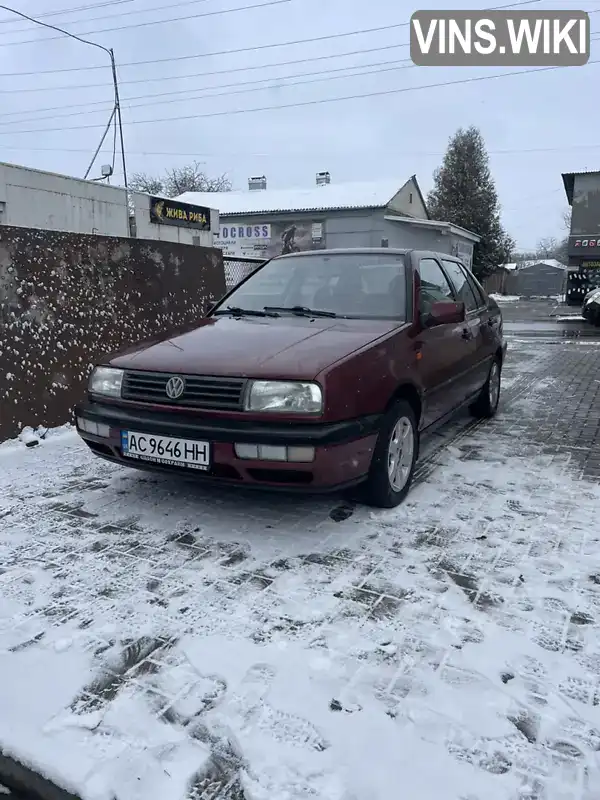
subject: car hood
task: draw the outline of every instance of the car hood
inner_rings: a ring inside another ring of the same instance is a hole
[[[386,320],[356,320],[312,319],[300,317],[258,318],[235,318],[224,316],[202,320],[197,328],[181,335],[142,343],[103,362],[124,369],[192,374],[233,375],[243,377],[278,377],[311,379],[326,367],[399,327],[397,322]]]

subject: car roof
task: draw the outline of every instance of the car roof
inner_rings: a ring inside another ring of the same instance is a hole
[[[317,256],[345,254],[370,254],[393,255],[407,255],[414,253],[421,257],[431,257],[442,258],[446,260],[459,261],[460,259],[450,254],[426,250],[418,250],[414,248],[363,247],[357,247],[353,248],[343,248],[321,249],[290,253],[276,256],[271,260],[277,260],[293,258],[309,258]]]

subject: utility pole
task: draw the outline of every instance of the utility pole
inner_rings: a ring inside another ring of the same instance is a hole
[[[120,138],[124,183],[127,195],[129,198],[126,162],[121,112],[119,93],[116,66],[113,49],[111,47],[109,53],[111,60],[111,66],[113,78],[115,103],[115,107]]]
[[[124,141],[118,82],[114,52],[112,48],[107,48],[90,40],[84,39],[59,27],[46,23],[27,15],[22,12],[4,5],[0,5],[0,9],[13,13],[37,25],[57,31],[65,36],[76,40],[84,44],[98,48],[108,54],[110,60],[113,84],[114,104],[112,112],[102,137],[84,177],[88,176],[109,130],[115,115],[119,131],[121,149],[124,184],[126,195],[126,208],[128,228],[131,232],[129,201],[129,194]]]

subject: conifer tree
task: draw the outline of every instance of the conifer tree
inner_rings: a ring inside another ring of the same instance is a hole
[[[489,166],[489,160],[481,132],[474,125],[466,129],[459,129],[450,140],[441,167],[434,172],[434,187],[428,197],[428,209],[431,218],[452,223],[478,234],[483,239],[474,247],[473,271],[480,278],[491,273],[502,264],[509,261],[515,243],[502,227],[497,194]]]

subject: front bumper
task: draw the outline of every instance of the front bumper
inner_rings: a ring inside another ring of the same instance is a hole
[[[202,417],[197,414],[177,414],[90,401],[74,409],[76,416],[106,426],[110,435],[101,437],[78,428],[78,433],[95,454],[111,461],[135,468],[189,476],[202,480],[248,486],[319,492],[333,491],[360,483],[367,476],[381,420],[379,415],[332,423],[289,423],[276,420],[259,422],[236,419]],[[136,460],[123,455],[121,447],[122,430],[209,442],[211,447],[211,465],[206,471]],[[254,444],[314,447],[315,454],[313,462],[272,461],[237,458],[234,444]]]

